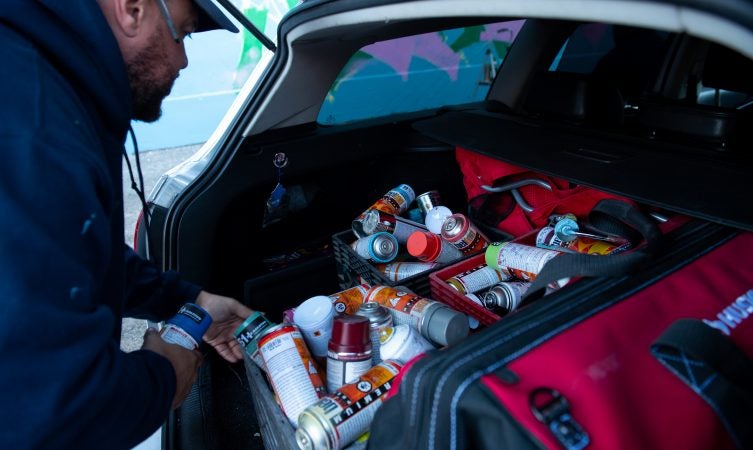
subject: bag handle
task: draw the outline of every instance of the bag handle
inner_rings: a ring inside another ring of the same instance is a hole
[[[548,285],[562,279],[577,276],[620,276],[635,270],[652,258],[659,248],[662,235],[655,223],[630,203],[614,199],[606,199],[599,202],[592,210],[588,217],[591,227],[608,234],[624,236],[634,242],[641,238],[644,244],[632,251],[615,255],[562,254],[548,262],[534,280],[523,301],[540,298]]]
[[[735,445],[741,449],[753,448],[753,368],[753,362],[747,356],[728,336],[696,319],[680,319],[671,324],[651,346],[650,351],[660,362],[683,381],[709,404],[730,434]]]

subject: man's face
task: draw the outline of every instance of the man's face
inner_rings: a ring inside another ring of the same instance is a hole
[[[180,70],[187,66],[187,59],[183,42],[183,38],[194,30],[197,18],[192,0],[171,0],[167,1],[171,17],[180,38],[180,43],[176,43],[170,33],[167,25],[159,10],[158,0],[153,0],[149,5],[151,14],[158,19],[151,21],[154,25],[150,34],[143,45],[126,62],[133,103],[133,119],[148,122],[155,122],[161,115],[161,105],[163,100],[170,92]]]

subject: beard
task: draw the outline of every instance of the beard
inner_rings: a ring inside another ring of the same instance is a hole
[[[126,63],[131,93],[133,110],[133,119],[145,122],[153,122],[159,119],[162,113],[161,106],[163,99],[168,96],[177,77],[166,72],[165,67],[168,56],[161,44],[165,42],[164,36],[160,36],[160,33],[155,33],[148,42],[146,47],[135,54],[131,61]]]

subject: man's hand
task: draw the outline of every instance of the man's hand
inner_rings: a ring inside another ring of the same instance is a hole
[[[193,384],[197,377],[198,369],[202,362],[202,356],[198,351],[186,349],[178,345],[165,342],[155,330],[150,328],[146,331],[142,348],[159,354],[168,359],[172,365],[174,369],[176,377],[176,390],[172,405],[172,409],[177,408],[185,399],[190,392]]]
[[[216,295],[202,290],[195,303],[210,313],[213,322],[204,336],[204,341],[213,346],[220,355],[229,362],[237,362],[243,358],[243,350],[235,339],[233,333],[242,322],[254,312],[233,298]]]

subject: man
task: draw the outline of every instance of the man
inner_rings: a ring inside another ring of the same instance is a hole
[[[243,356],[232,336],[233,330],[251,311],[233,299],[211,294],[138,258],[124,243],[121,167],[123,147],[131,118],[152,121],[159,117],[161,101],[169,92],[175,78],[187,62],[182,40],[192,32],[216,28],[236,29],[208,0],[77,0],[4,0],[0,13],[0,225],[0,356],[0,448],[131,448],[158,429],[171,407],[179,406],[191,388],[202,355],[165,342],[156,334],[148,331],[142,350],[126,354],[120,350],[121,319],[126,316],[163,320],[172,316],[183,302],[192,301],[207,309],[214,321],[204,339],[231,363]]]

